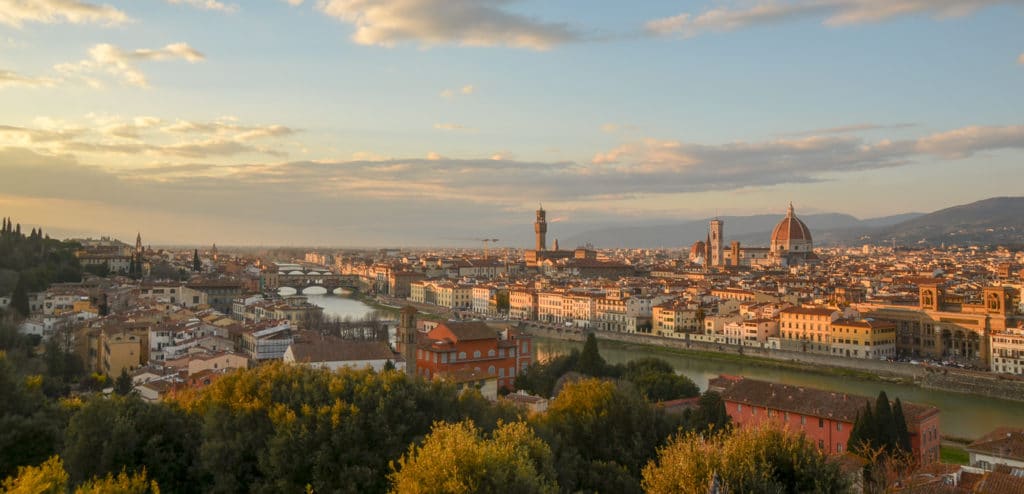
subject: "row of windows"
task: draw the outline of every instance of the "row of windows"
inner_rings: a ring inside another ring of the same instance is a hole
[[[427,350],[417,349],[417,359],[431,361],[435,363],[441,363],[445,364],[451,362],[464,361],[469,359],[466,352],[442,352],[444,353],[425,351]],[[487,353],[487,358],[506,358],[506,350],[501,347],[496,353],[494,349],[489,349]],[[481,351],[477,350],[472,353],[472,359],[480,359],[484,356]],[[509,348],[507,354],[509,358],[515,357],[516,352],[516,348]],[[528,352],[527,343],[523,343],[524,352]]]
[[[766,409],[767,417],[774,417],[778,415],[778,410]],[[801,425],[806,425],[807,416],[803,415],[797,414],[799,416]],[[751,416],[757,416],[757,406],[752,406],[750,407]],[[790,414],[788,411],[783,413],[783,421],[788,422],[790,419]],[[825,428],[824,419],[822,418],[818,418],[818,428]],[[842,431],[843,422],[836,422],[836,431]],[[737,412],[742,414],[743,408],[743,404],[737,404]]]

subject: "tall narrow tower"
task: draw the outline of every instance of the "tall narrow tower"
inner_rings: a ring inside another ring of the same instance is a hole
[[[417,308],[410,306],[406,306],[401,310],[399,323],[396,333],[396,349],[401,356],[405,359],[406,370],[404,371],[410,376],[417,376],[417,370],[416,354],[417,344],[417,333],[415,319],[417,312]]]
[[[710,265],[713,266],[721,266],[724,264],[724,260],[723,249],[724,251],[723,236],[724,233],[723,228],[724,226],[722,221],[716,218],[710,222],[709,227],[710,232],[710,237],[709,241],[711,254]]]
[[[542,251],[546,250],[546,234],[547,230],[546,213],[541,204],[540,208],[536,212],[535,230],[536,236],[536,251]]]
[[[142,254],[143,252],[142,242],[141,237],[141,233],[140,231],[137,235],[136,243],[135,248],[135,255],[138,256]]]

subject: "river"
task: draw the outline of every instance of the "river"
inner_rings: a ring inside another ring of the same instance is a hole
[[[350,298],[337,294],[328,294],[324,289],[308,288],[304,293],[310,303],[314,304],[323,308],[325,316],[331,316],[338,317],[343,319],[348,318],[355,321],[362,319],[376,311],[374,308],[358,300]],[[280,288],[279,293],[285,296],[294,294],[296,290],[289,288]],[[382,316],[382,319],[390,319],[392,317]]]
[[[721,374],[741,375],[750,378],[786,384],[804,386],[870,397],[873,401],[880,390],[885,390],[890,399],[899,398],[904,401],[935,406],[941,410],[941,427],[944,435],[962,438],[977,438],[1000,426],[1024,427],[1024,404],[1016,402],[956,393],[923,389],[917,386],[807,373],[794,370],[708,359],[693,355],[684,355],[652,347],[617,342],[601,341],[599,347],[601,355],[610,363],[624,363],[637,358],[655,356],[671,363],[677,371],[693,380],[702,390],[707,388],[708,380]],[[566,353],[575,348],[582,348],[582,343],[542,338],[535,338],[538,358],[542,360],[549,356]]]

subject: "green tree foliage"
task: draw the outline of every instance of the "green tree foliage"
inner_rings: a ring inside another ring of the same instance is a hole
[[[6,477],[15,473],[18,467],[40,464],[58,451],[66,421],[64,411],[55,403],[47,398],[42,391],[42,377],[38,375],[26,377],[20,375],[7,359],[5,352],[0,351],[0,477]]]
[[[41,291],[54,282],[76,282],[81,280],[82,269],[74,252],[79,248],[79,244],[49,239],[38,230],[27,236],[22,234],[15,228],[0,229],[0,271],[10,270],[18,273],[17,283],[21,285],[25,293]],[[13,293],[15,286],[0,286],[0,294]],[[20,309],[27,309],[27,304]]]
[[[571,353],[555,357],[546,362],[539,362],[531,364],[527,369],[516,377],[515,385],[516,389],[526,390],[532,394],[547,397],[552,396],[555,385],[560,377],[566,373],[575,369],[580,357],[580,352],[574,349]]]
[[[724,401],[718,393],[711,391],[707,391],[700,397],[698,408],[691,414],[687,416],[687,422],[693,430],[700,431],[710,430],[715,431],[720,431],[726,429],[729,425],[731,420],[726,410]]]
[[[903,410],[902,404],[899,398],[897,398],[893,407],[893,414],[896,432],[896,446],[902,451],[908,453],[912,453],[912,445],[909,430]]]
[[[198,253],[198,249],[194,249],[194,254],[192,263],[192,267],[194,272],[200,272],[202,269],[202,263]]]
[[[132,377],[127,373],[127,369],[122,368],[121,373],[115,381],[114,386],[114,392],[121,396],[125,396],[133,392],[134,387]]]
[[[125,397],[114,396],[110,399],[97,397],[86,402],[71,419],[66,432],[64,458],[72,482],[81,483],[93,477],[102,477],[125,470],[139,471],[145,468],[152,477],[171,492],[201,492],[196,466],[197,453],[200,445],[199,423],[176,404],[150,405],[133,396]]]
[[[556,399],[552,401],[546,414],[535,418],[537,433],[550,444],[554,452],[559,484],[563,489],[572,492],[579,490],[605,492],[614,487],[620,492],[639,492],[639,470],[655,454],[657,446],[675,430],[675,424],[654,408],[630,386],[594,379],[586,379],[565,386]]]
[[[469,397],[461,399],[451,384],[408,379],[404,373],[343,370],[336,372],[273,364],[223,377],[199,395],[182,397],[182,403],[203,421],[200,462],[211,479],[211,492],[297,492],[309,485],[317,492],[384,492],[387,488],[388,462],[397,460],[412,442],[425,436],[436,420],[452,422],[467,418],[482,424],[497,420],[501,415],[480,416],[491,412]]]
[[[19,313],[22,317],[26,317],[30,315],[30,305],[28,297],[27,280],[23,274],[19,278],[13,292],[10,303],[12,308]]]
[[[594,333],[588,333],[583,349],[580,354],[575,369],[576,371],[589,376],[599,377],[604,376],[607,369],[607,364],[599,352],[597,340]]]
[[[800,435],[769,427],[757,427],[717,433],[706,437],[694,432],[680,435],[659,450],[657,460],[649,463],[643,470],[643,487],[648,494],[692,492],[708,492],[708,487],[716,476],[722,492],[792,493],[807,492],[845,492],[848,486],[838,464]]]
[[[642,395],[652,402],[663,401],[698,396],[700,392],[699,387],[686,376],[676,374],[670,363],[651,357],[632,361],[626,364],[622,377],[635,385]]]
[[[865,408],[860,412],[854,424],[848,443],[851,451],[864,455],[880,452],[884,455],[896,454],[899,452],[908,453],[912,452],[909,431],[903,411],[901,403],[898,398],[892,407],[886,395],[882,390],[877,398],[874,406],[869,402],[865,404]]]
[[[538,438],[532,429],[522,422],[502,424],[490,435],[483,434],[470,420],[452,424],[437,423],[420,446],[412,445],[404,456],[392,466],[392,472],[389,477],[392,483],[392,491],[398,493],[442,493],[446,494],[495,493],[553,493],[558,491],[551,451],[547,444]]]

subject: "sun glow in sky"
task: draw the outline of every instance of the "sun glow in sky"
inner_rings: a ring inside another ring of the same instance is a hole
[[[112,234],[130,239],[141,229],[153,243],[392,245],[471,244],[461,239],[511,233],[506,245],[528,245],[537,201],[576,229],[603,224],[662,223],[720,214],[782,213],[790,200],[803,212],[840,212],[866,217],[930,210],[998,195],[1019,195],[1024,170],[1024,2],[1014,0],[724,0],[646,2],[489,0],[0,0],[0,214],[69,234]]]

